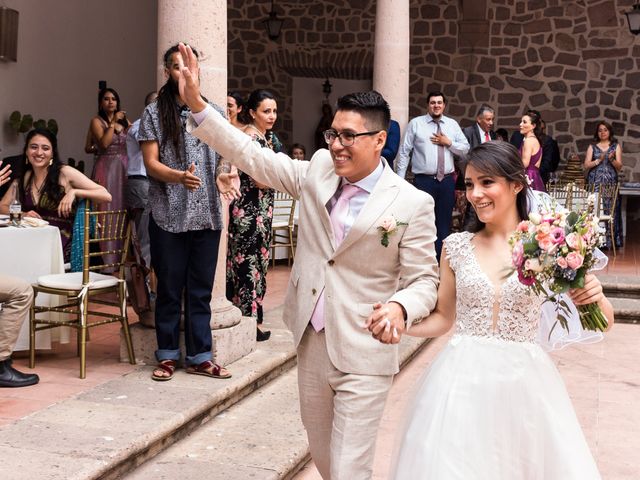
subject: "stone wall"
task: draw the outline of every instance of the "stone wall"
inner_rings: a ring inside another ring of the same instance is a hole
[[[278,102],[278,119],[277,132],[285,144],[290,144],[293,121],[291,114],[292,76],[323,78],[366,79],[372,78],[375,13],[375,0],[278,1],[275,6],[279,17],[286,19],[281,36],[275,41],[269,40],[262,24],[270,9],[270,2],[265,0],[230,0],[228,4],[228,62],[229,90],[239,90],[245,97],[254,88],[267,88],[273,92]],[[320,111],[315,111],[320,103],[317,98],[309,100],[314,110],[311,114],[320,118]]]
[[[426,93],[432,89],[441,89],[449,97],[448,114],[466,125],[471,122],[480,103],[487,102],[497,109],[497,125],[511,131],[516,130],[522,112],[530,107],[540,110],[550,132],[558,139],[563,159],[572,150],[584,155],[597,123],[601,118],[611,122],[623,146],[623,159],[627,178],[640,182],[640,99],[636,93],[640,85],[640,38],[629,33],[623,12],[631,9],[635,0],[486,0],[485,14],[480,22],[465,17],[479,32],[478,25],[486,21],[489,41],[470,42],[460,35],[463,1],[411,0],[410,117],[424,114]],[[264,0],[229,0],[229,87],[247,93],[253,88],[268,87],[278,96],[281,122],[277,130],[288,143],[292,126],[290,103],[292,76],[371,79],[375,20],[375,0],[319,0],[312,2],[290,0],[275,2],[278,15],[287,19],[281,37],[274,42],[267,39],[261,21],[266,17],[271,3]]]
[[[512,131],[516,129],[522,112],[530,107],[541,111],[549,132],[558,140],[563,158],[573,149],[582,156],[588,147],[598,121],[604,119],[612,124],[616,135],[623,145],[623,161],[627,177],[640,182],[640,99],[637,94],[640,84],[640,40],[629,32],[623,12],[631,9],[633,0],[518,0],[488,0],[486,16],[490,29],[488,47],[460,44],[458,32],[461,7],[458,2],[411,1],[412,31],[410,94],[410,116],[425,113],[425,93],[433,89],[441,89],[449,99],[448,113],[465,125],[471,122],[480,103],[487,102],[497,109],[497,126]]]

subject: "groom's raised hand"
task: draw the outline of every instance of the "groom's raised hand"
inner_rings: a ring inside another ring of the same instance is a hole
[[[197,113],[205,109],[207,104],[203,99],[200,93],[199,86],[199,69],[198,60],[191,47],[179,42],[179,49],[180,53],[177,57],[180,73],[178,82],[178,86],[180,97],[187,105],[193,113]]]
[[[381,342],[387,344],[395,344],[400,342],[401,335],[404,333],[404,312],[401,306],[395,302],[383,303],[375,303],[373,311],[366,321],[365,326],[372,334],[372,336]]]

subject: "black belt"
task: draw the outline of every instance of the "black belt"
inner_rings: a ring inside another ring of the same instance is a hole
[[[424,177],[436,179],[438,175],[434,174],[419,174],[417,173],[413,176],[418,177]],[[451,172],[443,175],[443,179],[445,177],[453,176],[455,173],[455,172]]]
[[[135,179],[148,180],[148,177],[144,175],[128,175],[128,179]]]

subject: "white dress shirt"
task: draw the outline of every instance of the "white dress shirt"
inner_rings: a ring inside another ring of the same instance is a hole
[[[438,145],[432,143],[430,139],[437,131],[437,125],[429,114],[412,119],[408,124],[403,141],[396,159],[397,174],[404,179],[411,155],[412,170],[414,174],[436,175],[437,171]],[[464,156],[470,148],[469,144],[458,123],[450,117],[440,116],[440,123],[441,132],[445,134],[452,142],[451,146],[445,148],[445,157],[444,174],[454,173],[454,162],[453,155]]]
[[[140,119],[137,119],[128,130],[126,138],[126,145],[128,160],[127,176],[137,175],[146,176],[146,169],[143,161],[143,157],[137,137],[140,124]]]
[[[491,137],[489,132],[485,132],[477,122],[476,124],[476,128],[477,128],[479,132],[480,138],[481,143],[484,143],[488,141],[491,141]],[[486,134],[489,133],[489,138],[487,141]]]

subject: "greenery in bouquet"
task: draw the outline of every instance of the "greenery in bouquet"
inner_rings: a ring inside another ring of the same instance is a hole
[[[586,275],[596,261],[594,252],[600,243],[600,230],[598,218],[593,215],[593,199],[591,198],[585,211],[577,212],[557,212],[553,209],[547,212],[529,214],[529,220],[521,221],[510,239],[512,251],[512,263],[517,272],[519,281],[530,288],[534,292],[557,304],[558,322],[568,331],[567,317],[570,308],[558,295],[573,289],[584,287]],[[607,321],[598,305],[594,304],[577,306],[583,329],[604,331],[607,327]]]

